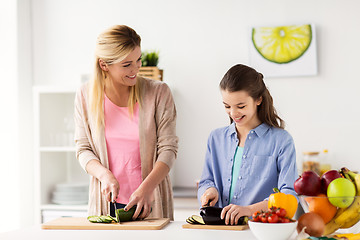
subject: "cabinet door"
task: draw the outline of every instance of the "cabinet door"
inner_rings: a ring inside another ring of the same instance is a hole
[[[40,147],[69,146],[74,146],[74,119],[73,115],[74,111],[74,103],[75,93],[42,93],[39,97],[39,125],[40,137],[39,141]]]

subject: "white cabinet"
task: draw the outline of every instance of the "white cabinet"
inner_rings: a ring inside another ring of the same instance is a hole
[[[74,112],[74,103],[76,87],[49,87],[34,87],[34,141],[35,163],[35,202],[36,206],[35,210],[36,222],[39,223],[47,220],[51,220],[51,216],[86,216],[87,206],[86,202],[76,201],[65,201],[61,202],[55,201],[53,193],[57,185],[68,184],[88,185],[89,181],[89,177],[80,166],[79,162],[76,160],[74,140],[74,120],[73,116]]]

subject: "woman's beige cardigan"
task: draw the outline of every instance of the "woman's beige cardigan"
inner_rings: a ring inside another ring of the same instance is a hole
[[[178,142],[178,138],[176,135],[176,110],[172,95],[168,86],[163,82],[140,77],[137,79],[142,82],[140,91],[142,102],[139,112],[139,135],[142,178],[145,179],[151,171],[156,161],[160,161],[166,164],[171,168],[177,156]],[[75,102],[75,132],[76,154],[81,166],[84,170],[89,161],[95,159],[100,161],[103,166],[109,167],[107,154],[107,150],[103,126],[96,137],[93,133],[95,127],[88,113],[87,100],[88,88],[86,83],[79,90],[76,95]],[[166,217],[173,220],[173,201],[172,186],[168,174],[154,191],[155,196],[155,200],[152,206],[152,212],[150,216],[155,217]],[[90,177],[88,215],[107,215],[109,212],[109,204],[101,193],[101,182],[92,176]]]

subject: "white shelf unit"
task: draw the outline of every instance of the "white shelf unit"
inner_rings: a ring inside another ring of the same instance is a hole
[[[66,205],[60,204],[56,204],[52,202],[52,192],[54,191],[56,184],[81,183],[89,184],[89,177],[80,166],[79,162],[76,160],[74,143],[73,139],[74,129],[74,107],[75,93],[78,87],[62,87],[38,86],[33,88],[34,112],[34,125],[35,175],[35,215],[37,223],[45,222],[57,217],[68,216],[86,216],[87,212],[87,207],[86,203]]]

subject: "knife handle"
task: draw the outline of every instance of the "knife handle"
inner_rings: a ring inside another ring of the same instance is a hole
[[[114,197],[114,195],[111,191],[110,196],[110,198],[112,203],[116,203],[116,197]]]

